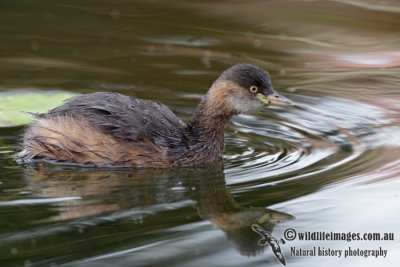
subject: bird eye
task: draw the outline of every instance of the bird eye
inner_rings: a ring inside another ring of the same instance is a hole
[[[258,91],[258,87],[256,86],[251,86],[249,90],[250,90],[251,93],[257,93]]]

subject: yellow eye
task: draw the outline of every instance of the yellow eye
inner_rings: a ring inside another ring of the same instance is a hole
[[[251,86],[249,90],[250,90],[251,93],[257,93],[258,91],[258,87],[256,86]]]

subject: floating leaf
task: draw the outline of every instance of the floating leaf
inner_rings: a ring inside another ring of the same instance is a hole
[[[27,112],[37,113],[35,112],[41,113],[45,112],[61,104],[65,100],[75,95],[77,95],[70,92],[59,91],[21,90],[14,90],[12,91],[0,92],[0,127],[7,127],[23,125],[30,123],[33,119],[31,115]]]

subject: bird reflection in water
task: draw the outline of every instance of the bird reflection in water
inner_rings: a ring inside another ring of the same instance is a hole
[[[226,185],[222,163],[217,163],[204,167],[169,170],[141,169],[137,170],[123,169],[79,168],[75,167],[53,166],[40,162],[37,166],[26,168],[25,175],[32,197],[49,198],[81,197],[79,200],[51,203],[53,214],[46,214],[47,218],[43,218],[42,221],[69,221],[108,217],[113,219],[113,214],[126,212],[132,217],[132,211],[136,211],[142,227],[146,227],[147,216],[154,216],[153,212],[145,212],[146,208],[155,206],[159,204],[168,205],[188,201],[193,201],[197,216],[210,222],[225,233],[228,239],[232,241],[242,256],[256,256],[270,246],[263,244],[259,245],[260,236],[252,229],[252,225],[257,224],[270,234],[277,223],[293,219],[292,215],[260,207],[245,207],[236,202]]]

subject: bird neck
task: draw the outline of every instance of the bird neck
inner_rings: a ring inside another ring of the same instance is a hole
[[[190,119],[188,123],[188,131],[190,139],[193,141],[192,145],[200,146],[205,145],[209,147],[209,149],[216,149],[222,154],[224,139],[224,129],[226,124],[237,113],[226,108],[225,102],[220,99],[211,96],[213,95],[207,94],[202,100],[198,106],[196,111]]]
[[[234,84],[230,82],[216,80],[207,93],[203,98],[197,108],[194,114],[189,121],[188,125],[192,126],[195,129],[203,132],[204,133],[210,133],[222,131],[223,132],[225,124],[230,120],[233,116],[238,114],[238,112],[232,109],[228,102],[228,98],[235,86]]]
[[[224,107],[223,103],[218,102],[212,99],[210,96],[206,95],[202,100],[198,106],[195,112],[191,118],[189,122],[192,124],[205,127],[209,129],[219,128],[223,128],[226,123],[231,119],[234,114],[233,112],[227,112]]]

